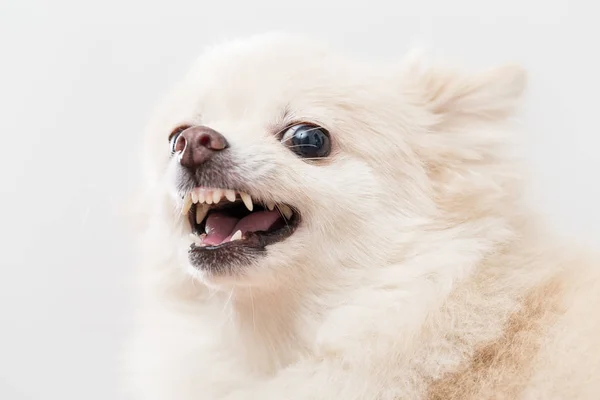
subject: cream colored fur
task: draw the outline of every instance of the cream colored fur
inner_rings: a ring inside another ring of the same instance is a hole
[[[163,104],[147,132],[145,180],[140,205],[143,233],[141,237],[137,329],[127,348],[126,379],[130,391],[140,400],[257,399],[596,399],[600,397],[600,277],[598,266],[579,250],[554,239],[520,201],[520,167],[512,155],[510,119],[525,88],[525,72],[511,65],[475,75],[427,65],[414,58],[392,65],[361,63],[301,37],[271,34],[221,45],[207,51]],[[245,275],[209,276],[191,268],[187,259],[189,227],[180,215],[181,201],[174,196],[173,172],[176,160],[170,158],[167,136],[176,126],[186,123],[207,125],[223,133],[232,144],[232,157],[242,166],[223,174],[241,174],[262,196],[297,207],[304,221],[292,237],[269,247],[267,256],[257,265],[244,266]],[[323,162],[307,163],[282,146],[272,133],[290,121],[282,121],[285,109],[293,119],[318,123],[332,132],[333,154]]]

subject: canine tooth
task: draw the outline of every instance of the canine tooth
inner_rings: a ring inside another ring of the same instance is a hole
[[[252,211],[253,209],[253,203],[251,197],[251,196],[246,193],[240,192],[240,196],[243,202],[249,211]]]
[[[196,212],[196,222],[197,224],[201,224],[208,212],[209,208],[207,205],[204,204],[200,205],[200,203],[197,207]]]
[[[292,211],[288,206],[284,205],[279,205],[278,207],[280,211],[285,217],[288,221],[293,216],[293,212]]]
[[[191,194],[191,198],[193,203],[198,203],[198,197],[195,191],[192,191]]]
[[[191,208],[192,204],[192,199],[189,193],[185,195],[184,199],[184,203],[181,211],[182,215],[184,215],[188,213]]]
[[[235,202],[236,196],[236,194],[234,190],[225,190],[224,193],[225,197],[231,202]]]
[[[220,201],[223,194],[222,190],[218,189],[215,189],[212,196],[213,202],[214,204],[218,204]]]
[[[231,237],[230,241],[240,240],[242,238],[242,234],[241,230],[239,230],[234,233],[235,234]]]
[[[204,246],[203,239],[204,239],[206,235],[204,234],[199,236],[195,234],[191,233],[189,236],[190,238],[193,242],[195,244],[198,246]]]
[[[268,201],[267,204],[267,208],[271,211],[273,211],[275,207],[275,203],[270,201]]]

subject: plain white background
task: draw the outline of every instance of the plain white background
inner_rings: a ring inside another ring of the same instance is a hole
[[[96,400],[119,399],[115,366],[120,343],[128,327],[130,309],[127,289],[132,257],[122,208],[127,195],[135,188],[138,164],[135,155],[143,125],[159,97],[185,70],[206,44],[225,38],[277,29],[311,33],[366,57],[399,58],[414,41],[429,43],[443,54],[474,67],[487,66],[506,61],[520,61],[531,70],[531,84],[525,112],[526,145],[532,173],[531,198],[565,235],[576,235],[598,246],[600,229],[598,173],[600,65],[596,41],[600,34],[594,3],[586,0],[433,0],[385,2],[315,1],[130,1],[106,0],[102,2],[0,0],[0,187],[2,191],[0,217],[0,400]]]

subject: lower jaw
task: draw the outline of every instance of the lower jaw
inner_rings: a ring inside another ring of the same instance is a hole
[[[192,245],[189,252],[189,261],[194,268],[217,275],[234,274],[240,274],[243,270],[242,266],[246,266],[255,262],[266,253],[266,247],[258,245],[244,244],[233,242],[227,244],[215,247],[211,249]]]
[[[284,226],[273,232],[247,232],[243,239],[228,242],[216,245],[199,246],[193,243],[189,250],[189,260],[194,268],[217,274],[232,273],[240,273],[244,266],[254,263],[261,257],[265,255],[268,246],[289,239],[293,234],[300,222],[299,218],[296,213],[291,220]]]

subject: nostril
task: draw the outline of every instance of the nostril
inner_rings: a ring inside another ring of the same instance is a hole
[[[212,129],[207,127],[201,127],[201,131],[197,132],[199,134],[193,140],[195,146],[197,146],[213,151],[218,151],[222,150],[227,147],[227,142],[223,136],[223,135]]]
[[[185,150],[187,143],[186,139],[184,135],[179,135],[179,136],[176,140],[174,148],[175,153],[176,152],[182,152]]]
[[[199,144],[204,147],[209,148],[211,148],[211,139],[210,135],[206,134],[202,135],[199,141]]]

